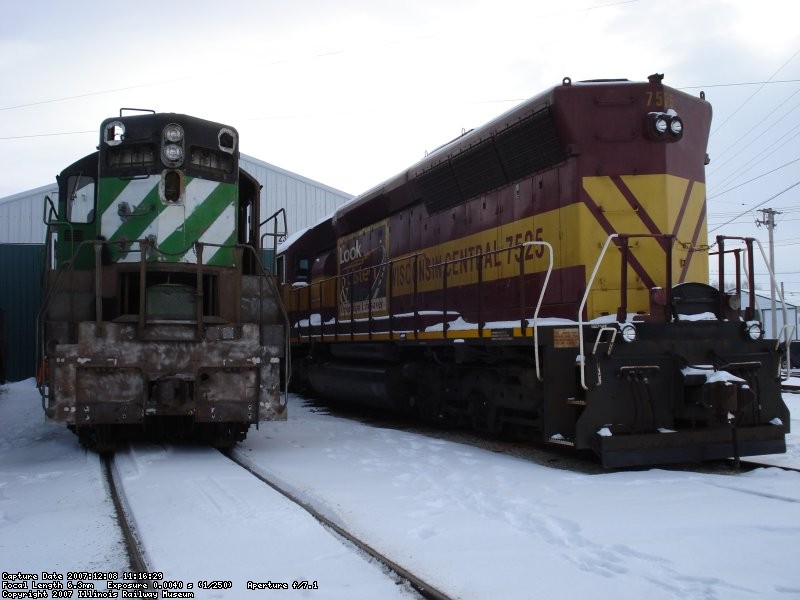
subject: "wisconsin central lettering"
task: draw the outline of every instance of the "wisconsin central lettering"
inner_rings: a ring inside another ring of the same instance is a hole
[[[420,291],[426,291],[442,285],[446,276],[449,285],[461,285],[477,282],[479,272],[482,279],[487,281],[518,274],[520,259],[527,263],[538,258],[533,249],[508,246],[493,241],[468,245],[458,248],[447,249],[444,253],[431,253],[429,249],[416,257],[416,265],[413,257],[397,260],[392,269],[392,284],[395,293],[406,293],[412,290],[415,280]],[[526,267],[526,272],[530,273],[541,269],[532,265]]]

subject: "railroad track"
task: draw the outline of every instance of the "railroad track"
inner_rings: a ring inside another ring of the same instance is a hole
[[[221,451],[225,456],[289,500],[302,508],[323,525],[354,546],[392,571],[398,577],[406,582],[423,598],[427,600],[451,600],[451,597],[400,565],[324,515],[310,504],[304,501],[239,458],[234,451]]]
[[[426,600],[451,600],[450,596],[403,567],[362,540],[340,524],[323,515],[320,511],[236,456],[235,451],[221,451],[221,455],[300,508],[334,534],[347,545],[376,561],[391,573],[392,578],[397,585],[406,585]],[[135,512],[129,507],[121,477],[115,463],[114,455],[109,454],[102,457],[103,466],[108,485],[125,542],[132,572],[149,573],[163,570],[158,561],[150,559],[144,549],[143,538],[147,538],[146,531],[138,532],[132,516]],[[202,598],[202,591],[195,597]]]
[[[739,465],[744,468],[752,470],[758,468],[777,468],[785,471],[800,472],[800,467],[789,465],[780,465],[764,463],[759,462],[757,459],[748,459],[746,460],[740,460]],[[732,459],[729,459],[729,463],[733,465],[736,462]]]
[[[116,480],[113,459],[113,454],[102,454],[102,462],[106,479],[122,533],[129,559],[131,570],[139,573],[149,572],[150,568],[131,517],[124,497]]]

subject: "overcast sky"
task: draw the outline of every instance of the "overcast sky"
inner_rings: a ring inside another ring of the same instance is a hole
[[[653,72],[665,73],[665,84],[698,94],[702,88],[715,109],[707,172],[711,234],[756,235],[766,243],[766,230],[754,227],[758,207],[781,210],[775,232],[778,279],[800,293],[800,3],[795,0],[474,0],[340,0],[161,1],[141,0],[125,4],[103,1],[47,2],[6,2],[0,11],[0,159],[3,165],[0,197],[51,183],[57,171],[96,148],[99,122],[124,106],[185,113],[230,124],[240,131],[242,152],[356,195],[411,165],[432,149],[570,76],[573,80],[614,77],[643,80]]]

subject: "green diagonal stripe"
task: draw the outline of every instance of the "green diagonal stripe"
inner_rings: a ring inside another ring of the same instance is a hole
[[[98,199],[98,214],[102,215],[105,213],[130,182],[130,180],[125,180],[117,178],[102,178],[100,181],[100,193]]]
[[[233,204],[236,196],[235,186],[231,184],[220,184],[193,212],[183,223],[183,227],[170,234],[159,246],[159,250],[168,255],[181,255],[187,251],[195,241],[199,239],[202,235],[224,211],[228,207]],[[232,226],[235,228],[235,221]]]
[[[234,262],[232,248],[214,248],[216,251],[210,259],[205,263],[212,266],[232,266]],[[225,245],[232,245],[236,243],[236,232],[234,231],[225,242]]]

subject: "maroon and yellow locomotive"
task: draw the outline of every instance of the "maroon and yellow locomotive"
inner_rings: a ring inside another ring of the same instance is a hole
[[[704,176],[712,107],[705,101],[663,85],[660,74],[644,82],[607,80],[573,83],[569,79],[431,153],[420,162],[341,207],[328,219],[288,241],[282,248],[284,297],[291,319],[295,376],[321,395],[415,412],[424,418],[492,431],[529,431],[534,440],[594,450],[606,466],[648,464],[783,452],[790,418],[780,393],[780,351],[775,341],[764,340],[752,314],[739,313],[740,289],[708,286],[709,252],[719,253],[720,273],[730,261],[730,247],[743,245],[752,262],[752,240],[708,246]]]

